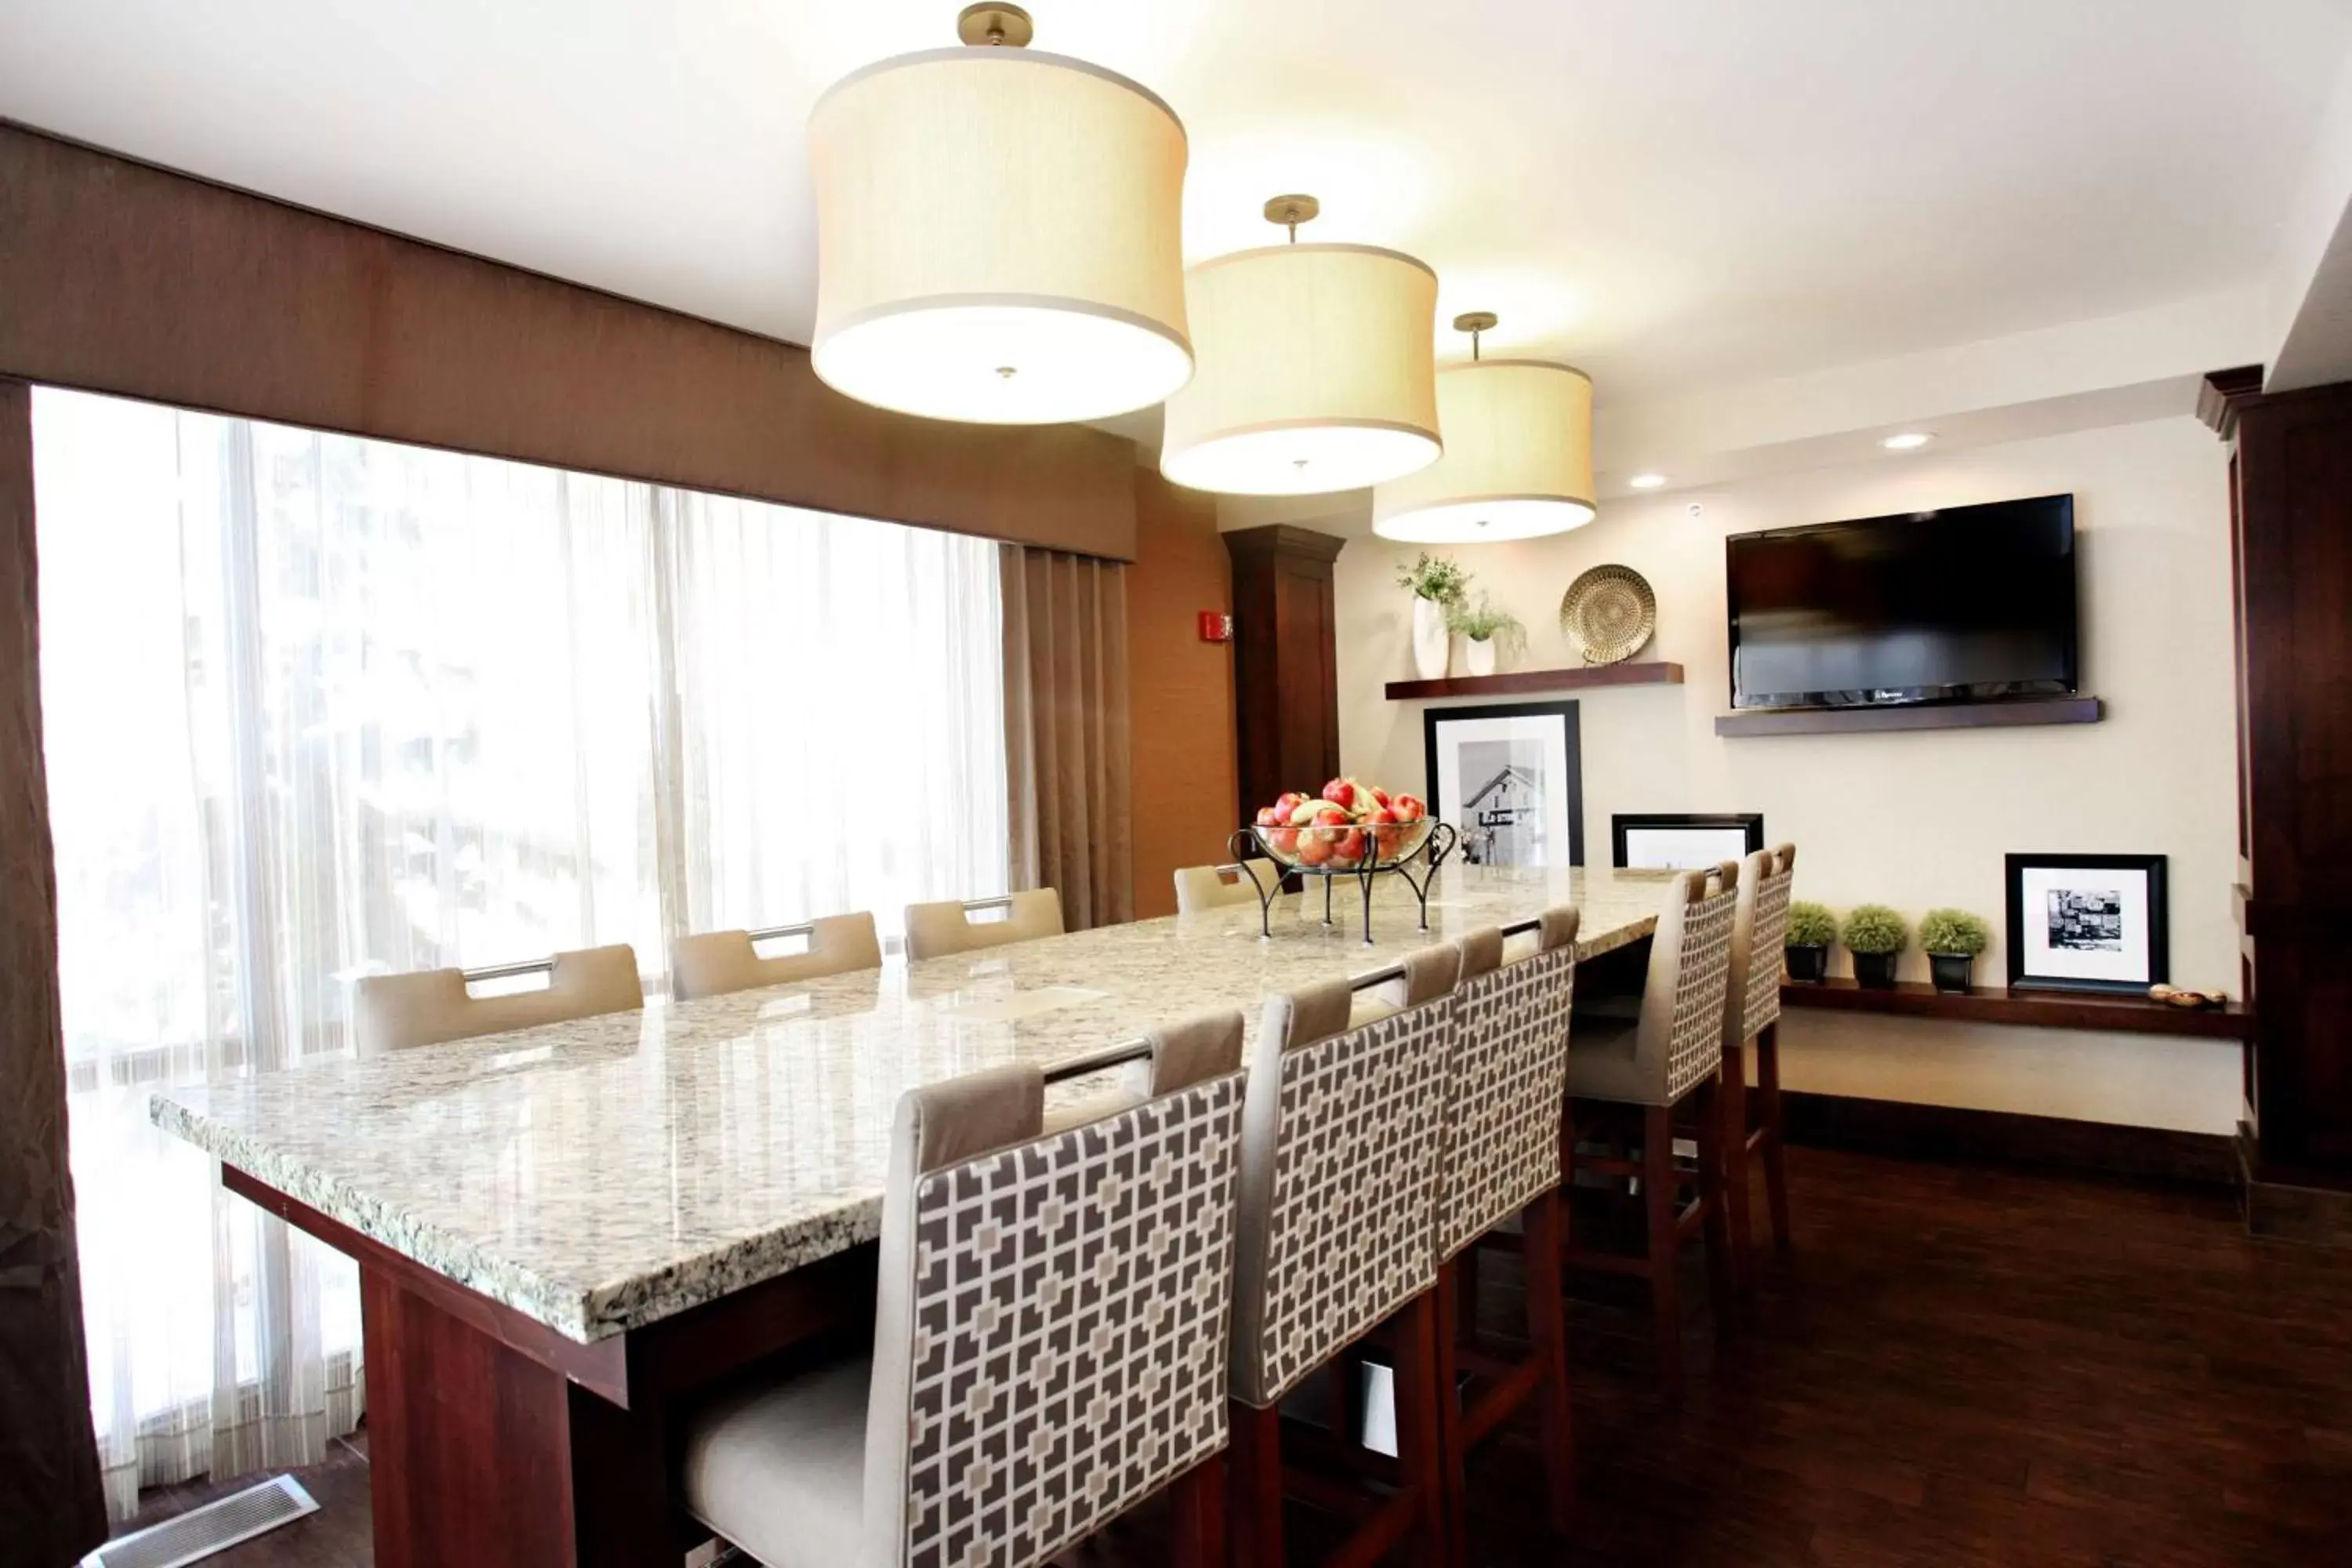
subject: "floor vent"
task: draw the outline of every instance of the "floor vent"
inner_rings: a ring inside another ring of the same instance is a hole
[[[182,1568],[315,1511],[320,1506],[291,1476],[280,1476],[108,1543],[84,1560],[84,1568]]]

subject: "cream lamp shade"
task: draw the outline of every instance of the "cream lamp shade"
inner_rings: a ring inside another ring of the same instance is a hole
[[[1357,244],[1291,244],[1234,253],[1197,265],[1186,276],[1186,294],[1197,359],[1195,377],[1167,404],[1160,470],[1174,483],[1210,491],[1263,495],[1309,494],[1362,488],[1402,476],[1435,461],[1441,451],[1433,344],[1437,281],[1428,266],[1395,251]]]
[[[1373,531],[1382,537],[1411,542],[1480,542],[1526,539],[1569,531],[1594,518],[1591,431],[1591,384],[1584,373],[1564,365],[1534,360],[1494,360],[1451,365],[1436,374],[1436,402],[1446,450],[1437,463],[1377,488],[1373,507]]]
[[[827,384],[863,403],[935,418],[1009,426],[1107,417],[1161,402],[1192,375],[1181,248],[1181,191],[1188,155],[1184,130],[1169,106],[1134,81],[1082,61],[1011,46],[937,49],[881,61],[838,81],[819,100],[808,125],[819,234],[819,288],[812,363]]]

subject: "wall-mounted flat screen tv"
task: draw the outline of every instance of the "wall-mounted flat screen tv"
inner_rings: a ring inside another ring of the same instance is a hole
[[[1906,704],[2074,694],[2079,680],[2073,496],[2059,495],[1732,536],[1727,541],[1731,690],[1735,708],[1812,708]]]

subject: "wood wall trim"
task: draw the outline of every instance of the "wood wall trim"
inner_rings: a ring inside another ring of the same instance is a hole
[[[0,375],[292,424],[914,524],[1124,561],[1136,553],[1132,442],[1087,426],[992,427],[927,421],[872,409],[835,394],[816,379],[804,349],[157,168],[0,121]]]

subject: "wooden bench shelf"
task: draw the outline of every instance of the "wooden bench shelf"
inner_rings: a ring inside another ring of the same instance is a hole
[[[1475,695],[1528,694],[1637,685],[1684,685],[1685,669],[1679,663],[1652,660],[1570,668],[1506,672],[1486,676],[1467,676],[1431,680],[1395,681],[1386,684],[1385,694],[1390,700],[1401,700]]]
[[[1946,994],[1922,983],[1903,983],[1889,990],[1860,987],[1851,977],[1817,982],[1786,982],[1781,988],[1782,1007],[1862,1012],[2015,1026],[2107,1031],[2237,1040],[2248,1038],[2253,1019],[2235,1002],[2223,1010],[2190,1010],[2135,996],[2043,992],[2011,992],[2004,988],[1979,987],[1964,994]]]

